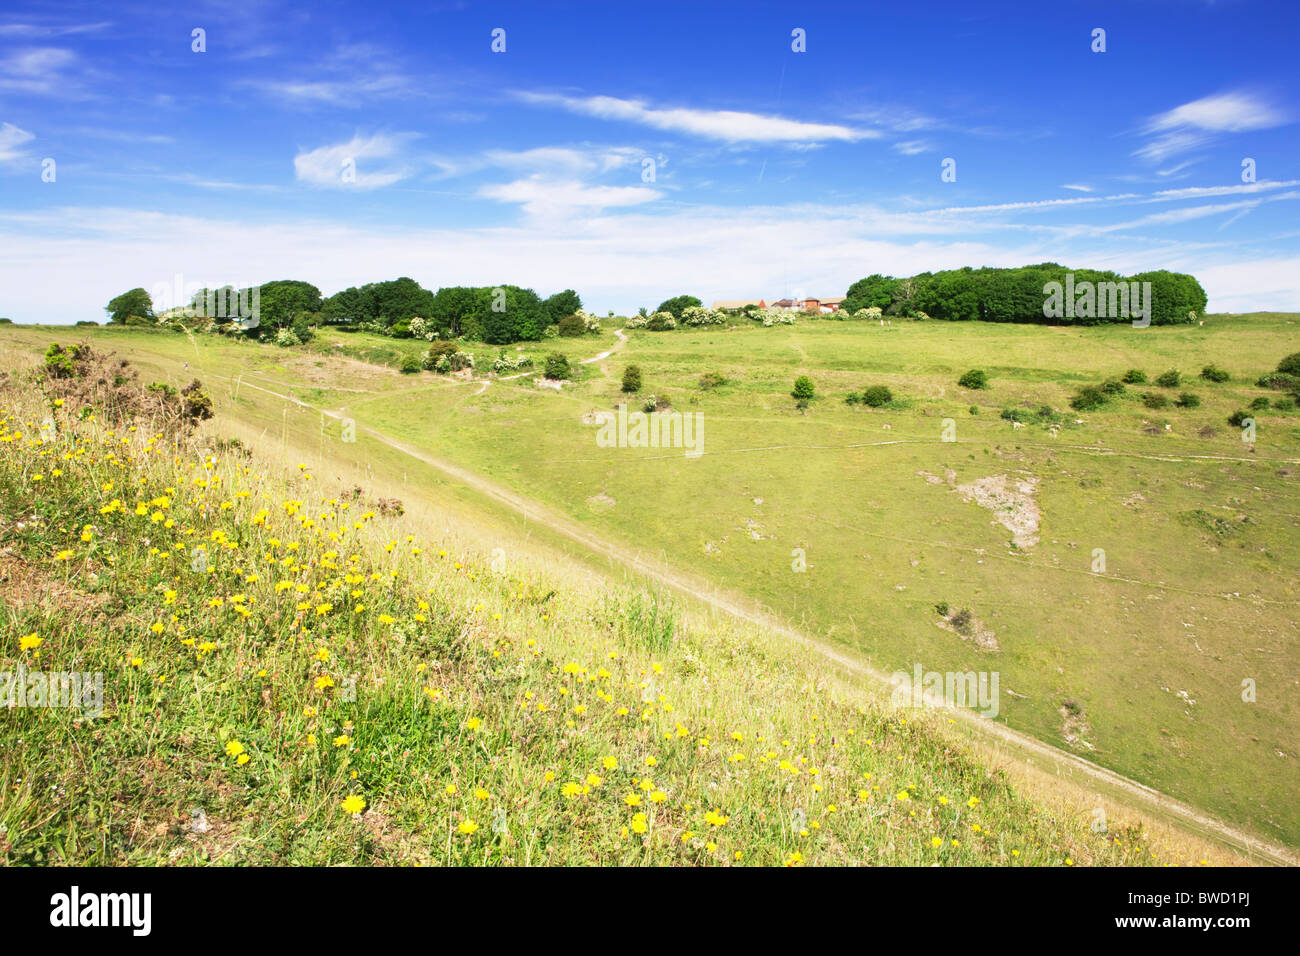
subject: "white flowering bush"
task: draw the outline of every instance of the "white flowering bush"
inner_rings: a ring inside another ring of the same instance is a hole
[[[858,311],[861,313],[865,313],[864,317],[869,320],[877,321],[883,317],[883,311],[880,307],[873,306]]]
[[[422,339],[426,341],[432,341],[437,335],[436,330],[431,322],[427,319],[418,316],[411,319],[408,326],[410,334],[413,338]]]
[[[688,326],[697,326],[720,325],[725,323],[726,319],[725,313],[720,310],[709,309],[699,306],[689,306],[682,311],[681,324]]]
[[[582,319],[585,327],[585,331],[589,334],[595,334],[601,331],[600,318],[585,311],[580,308],[576,314]]]
[[[290,347],[300,345],[302,341],[288,328],[282,328],[277,331],[274,337],[274,341],[277,346],[284,347]]]
[[[628,329],[638,329],[645,328],[648,323],[648,317],[643,315],[639,315],[629,318],[624,327]]]
[[[850,319],[850,313],[842,308],[838,308],[829,317],[838,321],[844,321]]]
[[[646,327],[651,330],[672,330],[677,328],[677,322],[674,316],[668,312],[657,312],[650,316],[647,322]]]
[[[502,352],[493,362],[491,367],[493,372],[502,374],[532,367],[533,363],[532,359],[526,355],[520,355],[516,357],[511,357]]]

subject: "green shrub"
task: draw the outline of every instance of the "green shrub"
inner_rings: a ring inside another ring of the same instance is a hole
[[[1156,409],[1161,409],[1167,407],[1169,403],[1168,397],[1161,393],[1155,392],[1148,392],[1143,395],[1143,403],[1147,408]]]
[[[1300,374],[1294,374],[1282,372],[1273,372],[1261,376],[1256,383],[1257,387],[1281,390],[1300,391]]]
[[[1146,384],[1148,380],[1144,371],[1137,369],[1128,369],[1122,377],[1122,382],[1129,384]]]
[[[1237,410],[1230,415],[1227,420],[1229,424],[1238,427],[1242,427],[1247,420],[1253,421],[1253,418],[1247,411]]]
[[[1199,396],[1193,393],[1182,392],[1175,404],[1180,407],[1189,409],[1199,407],[1201,403]]]
[[[412,374],[419,373],[422,369],[422,363],[419,356],[412,354],[408,354],[403,357],[400,362],[399,369],[402,374]]]
[[[1229,373],[1212,364],[1203,367],[1200,373],[1201,378],[1214,383],[1221,383],[1229,381],[1230,377]]]
[[[1277,365],[1277,372],[1300,377],[1300,352],[1295,352],[1283,358]]]
[[[1263,396],[1259,396],[1252,401],[1249,407],[1253,410],[1261,410],[1269,408],[1270,402],[1268,398]]]
[[[291,331],[301,344],[310,341],[314,334],[311,325],[311,321],[308,315],[300,313],[293,321],[291,325]]]
[[[587,331],[585,321],[578,314],[575,314],[561,318],[557,325],[557,330],[559,335],[565,337],[576,337],[584,335]]]
[[[870,407],[882,407],[893,401],[892,391],[886,386],[880,384],[866,387],[861,394],[861,403]]]
[[[949,604],[945,601],[941,601],[934,605],[935,611],[945,618],[949,615]]]
[[[1125,385],[1120,381],[1116,379],[1108,379],[1102,383],[1100,387],[1102,392],[1109,396],[1124,394],[1127,391]]]
[[[728,381],[725,377],[718,373],[712,372],[706,372],[699,377],[698,386],[701,390],[710,390],[725,385]]]
[[[563,353],[553,352],[546,357],[544,369],[544,375],[547,379],[560,380],[569,379],[572,373],[568,359]]]
[[[815,398],[815,387],[811,377],[804,375],[800,375],[795,381],[793,390],[791,394],[796,400],[807,401]]]
[[[634,394],[640,391],[642,384],[642,377],[640,368],[636,365],[628,365],[625,370],[622,378],[621,391],[627,394]]]
[[[1155,380],[1155,384],[1160,387],[1171,388],[1177,387],[1181,381],[1181,375],[1179,371],[1171,369],[1158,376]]]
[[[1063,416],[1048,405],[1042,405],[1037,408],[1021,407],[1009,407],[1002,410],[1000,417],[1004,420],[1019,422],[1023,424],[1054,424],[1060,422]]]
[[[964,388],[971,389],[987,389],[989,386],[986,374],[982,369],[971,369],[964,373],[958,381],[958,385]]]
[[[846,404],[851,406],[859,404],[861,401],[861,395],[857,392],[851,392],[846,395],[845,400]]]
[[[1108,396],[1102,389],[1096,386],[1084,386],[1077,391],[1070,401],[1071,407],[1079,411],[1092,411],[1100,408],[1108,402]]]
[[[130,315],[126,317],[124,324],[128,327],[145,328],[155,327],[156,323],[148,318],[136,315]]]
[[[978,407],[974,405],[969,407],[969,414],[974,415],[978,415]]]
[[[1273,403],[1273,408],[1279,411],[1288,412],[1293,411],[1296,406],[1296,400],[1289,398],[1276,399]]]

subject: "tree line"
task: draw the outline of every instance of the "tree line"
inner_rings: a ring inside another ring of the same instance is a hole
[[[402,338],[412,336],[411,321],[418,318],[440,338],[464,337],[493,344],[541,340],[549,328],[582,311],[581,297],[570,288],[543,299],[534,290],[508,284],[490,287],[444,287],[432,292],[407,276],[392,280],[346,288],[327,298],[314,284],[298,280],[277,280],[241,290],[230,286],[196,291],[189,301],[187,314],[221,322],[257,317],[256,323],[246,322],[251,333],[263,334],[281,329],[329,326],[342,330],[361,329]],[[153,324],[167,315],[156,315],[150,292],[138,287],[113,298],[105,308],[110,324]]]
[[[1187,323],[1203,316],[1208,297],[1198,281],[1191,275],[1161,270],[1125,276],[1111,271],[1066,268],[1054,262],[1015,268],[965,268],[924,273],[902,278],[875,274],[859,280],[848,289],[842,307],[850,313],[875,306],[886,315],[915,316],[954,321],[967,320],[1034,323],[1094,324],[1129,321],[1129,316],[1106,306],[1106,292],[1127,294],[1134,283],[1150,292],[1142,297],[1149,306],[1151,325]],[[1053,282],[1075,294],[1064,311],[1052,308]]]

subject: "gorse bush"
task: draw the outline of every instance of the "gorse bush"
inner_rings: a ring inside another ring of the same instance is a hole
[[[1221,383],[1229,381],[1231,377],[1228,372],[1219,368],[1213,364],[1204,366],[1200,373],[1200,377],[1208,381],[1215,383]]]
[[[1148,380],[1146,373],[1139,369],[1129,369],[1123,375],[1121,380],[1125,383],[1130,384],[1146,384]]]
[[[1143,396],[1143,402],[1146,407],[1152,409],[1161,409],[1167,407],[1169,403],[1168,397],[1162,393],[1156,392],[1146,392]]]
[[[987,389],[989,386],[986,374],[983,370],[977,369],[971,369],[964,373],[958,380],[958,385],[964,388],[971,389]]]
[[[1201,401],[1199,396],[1193,393],[1183,392],[1180,395],[1176,403],[1179,407],[1189,409],[1200,407]]]
[[[621,392],[628,394],[634,394],[640,391],[642,384],[642,378],[641,371],[638,365],[630,365],[625,368],[621,384]]]
[[[1289,375],[1300,377],[1300,352],[1296,352],[1287,356],[1280,360],[1276,368],[1277,372]]]
[[[1101,384],[1100,388],[1102,392],[1109,396],[1115,396],[1124,394],[1126,390],[1124,383],[1115,379],[1108,379]]]
[[[1156,378],[1154,383],[1158,386],[1168,388],[1173,388],[1178,386],[1181,382],[1181,373],[1177,370],[1171,369],[1162,373]]]

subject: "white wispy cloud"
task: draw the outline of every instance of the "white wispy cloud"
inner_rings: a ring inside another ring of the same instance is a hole
[[[354,136],[350,141],[321,147],[300,153],[294,158],[295,175],[298,180],[312,185],[328,187],[372,189],[393,184],[412,175],[414,169],[401,158],[406,145],[416,134],[376,134],[368,137]],[[344,177],[345,171],[351,171],[355,178],[350,181]]]
[[[93,23],[60,25],[25,22],[0,23],[0,37],[40,38],[82,34],[95,32],[108,28],[111,24],[106,21]]]
[[[1062,184],[1061,188],[1087,193],[1093,192],[1094,190],[1092,186],[1081,184]]]
[[[1290,121],[1289,116],[1255,94],[1239,91],[1216,94],[1186,103],[1150,118],[1142,131],[1154,137],[1133,154],[1150,162],[1161,162],[1172,156],[1189,151],[1212,142],[1218,134],[1260,130],[1284,125]]]
[[[478,196],[504,202],[520,204],[530,215],[539,216],[565,213],[575,210],[591,211],[614,207],[634,206],[653,201],[661,196],[660,191],[646,186],[622,186],[594,185],[575,180],[560,180],[538,174],[530,177],[503,184],[486,185],[478,190]]]
[[[811,122],[736,110],[715,110],[679,107],[655,108],[643,101],[609,96],[572,97],[563,95],[521,91],[515,94],[519,99],[530,104],[557,107],[576,113],[601,119],[634,123],[665,131],[684,133],[705,138],[730,142],[806,143],[832,141],[854,141],[882,136],[878,131],[860,129],[842,125]]]
[[[11,163],[28,159],[27,154],[20,148],[26,143],[35,138],[33,134],[5,121],[0,127],[0,163]]]
[[[80,92],[80,85],[69,72],[78,62],[78,56],[71,50],[55,47],[35,47],[16,50],[0,59],[0,89],[31,94],[46,95],[73,94]]]
[[[897,142],[892,144],[892,148],[903,155],[915,155],[926,151],[931,148],[927,142],[916,140]]]

